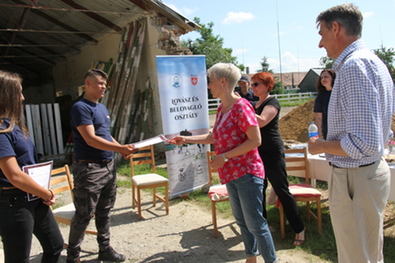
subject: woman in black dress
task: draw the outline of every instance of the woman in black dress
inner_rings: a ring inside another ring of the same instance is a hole
[[[321,138],[326,139],[327,131],[327,125],[328,107],[332,89],[334,84],[334,82],[336,75],[334,71],[329,69],[324,69],[321,73],[316,85],[317,90],[318,94],[314,104],[315,122],[318,128],[319,136]]]
[[[294,242],[294,245],[299,246],[303,244],[305,240],[304,233],[304,225],[300,218],[299,211],[294,198],[288,189],[289,185],[287,180],[287,176],[284,153],[284,146],[278,128],[278,124],[280,109],[280,104],[276,98],[269,95],[274,86],[274,80],[272,75],[268,72],[261,72],[253,75],[251,85],[255,96],[259,97],[259,101],[255,104],[255,112],[257,116],[262,142],[258,149],[264,164],[265,170],[265,180],[269,180],[276,194],[284,208],[284,211],[293,230],[296,234]],[[265,202],[263,202],[264,210],[266,216],[266,211]],[[264,197],[267,184],[265,182]]]

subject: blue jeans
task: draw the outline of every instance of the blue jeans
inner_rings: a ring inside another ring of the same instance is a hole
[[[248,173],[243,176],[226,184],[232,209],[233,214],[239,227],[240,227],[247,257],[256,256],[261,253],[266,263],[277,262],[275,249],[273,241],[267,222],[262,213],[263,209],[262,203],[263,197],[263,188],[264,180]]]
[[[43,249],[43,254],[41,262],[52,263],[57,262],[63,249],[63,239],[49,206],[43,204],[41,200],[27,201],[26,193],[18,189],[4,190],[0,195],[0,235],[2,239],[5,258],[4,262],[16,262],[20,263],[29,262],[32,238],[33,233],[37,237]]]

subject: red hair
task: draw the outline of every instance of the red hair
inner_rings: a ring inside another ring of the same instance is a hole
[[[254,81],[251,82],[257,82],[255,81],[261,82],[265,85],[268,86],[268,92],[272,91],[274,86],[274,79],[271,73],[267,72],[260,72],[255,74],[250,78]]]

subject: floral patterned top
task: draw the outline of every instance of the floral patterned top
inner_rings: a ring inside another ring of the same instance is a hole
[[[224,113],[222,113],[223,103],[219,107],[216,116],[216,120],[213,129],[214,144],[216,155],[219,155],[235,148],[247,140],[247,136],[245,133],[250,126],[258,126],[258,124],[255,113],[250,103],[245,98],[239,98],[234,104],[231,109]],[[263,179],[265,178],[263,163],[259,155],[257,147],[249,152],[242,155],[231,158],[225,163],[223,167],[218,169],[221,184],[225,184],[242,176],[248,173]]]

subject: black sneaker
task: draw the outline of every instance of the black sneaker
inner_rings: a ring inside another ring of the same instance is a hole
[[[67,256],[66,263],[80,263],[79,254],[79,252],[75,252],[73,251],[67,250]]]
[[[72,258],[74,259],[67,257],[66,262],[67,263],[80,263],[80,262],[79,258]]]
[[[109,247],[109,248],[103,251],[99,251],[99,260],[115,262],[122,262],[126,260],[126,257],[123,255],[118,253],[111,247]]]

